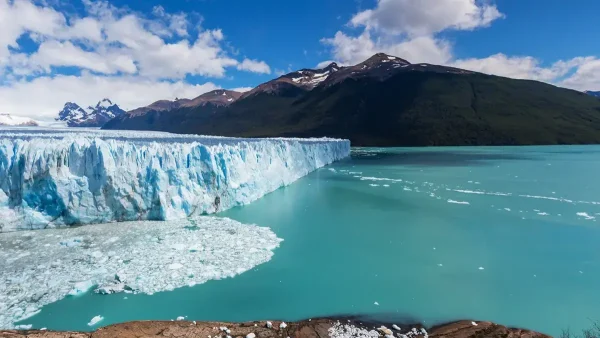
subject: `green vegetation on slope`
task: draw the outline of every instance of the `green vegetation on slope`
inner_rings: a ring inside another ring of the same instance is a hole
[[[600,143],[600,100],[586,94],[535,81],[517,80],[475,73],[461,74],[427,71],[399,72],[383,81],[376,78],[347,79],[331,86],[319,86],[311,91],[299,91],[285,95],[261,93],[240,100],[211,114],[197,109],[182,109],[161,114],[153,120],[153,129],[173,132],[252,137],[283,136],[319,137],[324,136],[347,138],[356,146],[408,146],[574,144]],[[142,119],[125,123],[114,123],[109,128],[146,129]]]

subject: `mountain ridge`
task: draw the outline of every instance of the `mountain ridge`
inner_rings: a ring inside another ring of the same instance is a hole
[[[354,66],[340,67],[326,74],[324,70],[302,70],[286,74],[258,86],[228,106],[217,108],[215,113],[207,114],[196,108],[179,108],[168,112],[168,117],[160,116],[115,119],[106,125],[106,129],[136,129],[243,137],[275,137],[279,136],[314,137],[326,136],[350,139],[355,146],[404,146],[566,144],[600,143],[600,101],[590,95],[536,81],[512,79],[450,67],[421,63],[414,64],[398,57],[380,53]]]
[[[67,102],[54,120],[65,122],[68,127],[101,127],[109,120],[125,113],[119,106],[107,98],[104,98],[98,102],[95,107],[89,106],[85,109],[73,102]]]
[[[151,111],[168,111],[184,107],[191,108],[209,104],[213,104],[219,106],[225,106],[238,99],[242,94],[242,93],[230,90],[218,89],[204,93],[193,99],[181,99],[177,98],[173,101],[167,100],[159,100],[154,102],[147,106],[140,107],[129,111],[126,113],[133,115],[142,115]]]

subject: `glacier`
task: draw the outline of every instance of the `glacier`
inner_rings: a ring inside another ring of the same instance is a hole
[[[105,294],[121,292],[150,294],[203,283],[207,281],[235,276],[270,260],[281,241],[269,228],[240,223],[231,219],[208,216],[194,216],[187,219],[168,221],[140,221],[92,225],[57,229],[15,231],[1,234],[0,239],[0,330],[30,323],[17,323],[38,313],[43,306],[67,297],[77,296],[89,291]]]
[[[326,138],[314,139],[275,138],[271,139],[249,139],[170,134],[161,132],[100,130],[94,129],[79,130],[32,128],[0,128],[0,232],[61,227],[76,225],[141,220],[174,220],[196,215],[208,214],[249,203],[278,188],[289,184],[316,169],[350,155],[350,141]]]

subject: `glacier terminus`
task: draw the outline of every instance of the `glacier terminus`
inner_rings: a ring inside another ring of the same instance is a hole
[[[250,139],[181,135],[158,132],[110,131],[91,129],[76,130],[33,128],[0,128],[0,232],[37,229],[122,221],[151,220],[172,220],[198,215],[208,214],[249,203],[278,188],[289,184],[316,169],[348,156],[350,152],[350,141],[326,138],[310,139]]]

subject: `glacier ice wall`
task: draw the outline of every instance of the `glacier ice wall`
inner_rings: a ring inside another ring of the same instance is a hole
[[[289,184],[312,171],[349,155],[350,145],[348,140],[324,139],[242,139],[146,132],[86,130],[80,131],[37,129],[0,129],[0,232],[118,221],[147,220],[169,220],[210,213],[249,203],[282,186]]]

